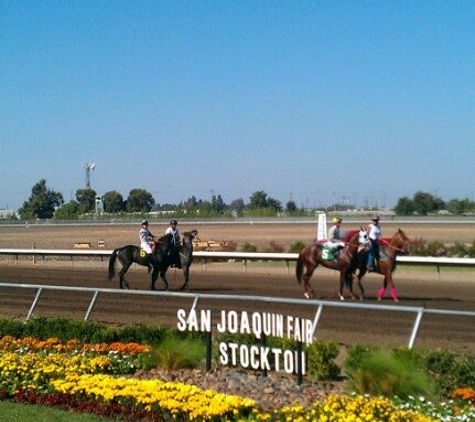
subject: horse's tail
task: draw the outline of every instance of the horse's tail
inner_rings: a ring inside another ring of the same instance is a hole
[[[114,277],[115,273],[115,262],[117,258],[117,253],[118,255],[119,247],[112,252],[112,253],[109,260],[108,275],[108,279],[110,280]]]
[[[302,280],[303,270],[303,261],[301,257],[299,256],[297,260],[296,267],[296,277],[299,284],[301,284]]]

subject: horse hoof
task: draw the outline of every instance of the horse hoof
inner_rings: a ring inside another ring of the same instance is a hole
[[[310,299],[310,295],[308,293],[304,293],[304,297],[308,299]]]
[[[344,296],[340,295],[339,294],[339,298],[342,302],[343,301],[345,300]]]
[[[399,299],[397,298],[393,298],[395,303],[399,303]]]

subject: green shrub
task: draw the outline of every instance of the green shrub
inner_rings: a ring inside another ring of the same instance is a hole
[[[158,347],[154,348],[153,355],[156,366],[160,368],[164,368],[173,370],[182,369],[193,369],[204,365],[206,354],[206,346],[203,341],[195,339],[180,339],[173,336],[169,336],[162,341]]]
[[[135,342],[145,344],[156,344],[161,342],[165,336],[171,332],[171,329],[167,327],[162,327],[143,325],[132,327],[124,327],[119,330],[118,335],[118,341],[126,343],[131,342]]]
[[[368,354],[362,358],[358,367],[347,370],[350,388],[356,392],[362,394],[369,394],[375,396],[381,395],[386,397],[397,396],[401,398],[406,398],[410,396],[417,396],[421,395],[428,398],[433,397],[435,388],[428,375],[419,370],[414,360],[407,356],[392,354],[386,351],[378,350]]]
[[[347,356],[345,360],[344,365],[345,371],[350,373],[357,370],[360,365],[361,365],[362,361],[379,349],[376,345],[362,344],[356,344],[349,347],[347,351]]]
[[[290,253],[298,253],[306,246],[304,242],[300,241],[297,241],[290,245],[289,252]]]
[[[257,250],[257,249],[256,245],[252,244],[248,242],[247,242],[242,245],[241,250],[243,252],[256,252]]]
[[[442,256],[446,255],[446,250],[445,246],[442,242],[435,240],[433,240],[428,242],[426,247],[427,255],[432,256]]]
[[[418,256],[425,256],[426,254],[426,241],[420,237],[411,240],[411,255]]]
[[[307,355],[307,371],[309,376],[318,380],[333,380],[337,378],[340,372],[340,368],[336,365],[335,360],[339,353],[339,348],[338,343],[330,341],[329,342],[317,341],[308,346]]]
[[[18,338],[30,336],[43,340],[54,337],[62,341],[67,341],[71,339],[76,339],[85,343],[108,343],[119,341],[126,343],[131,342],[136,342],[146,344],[150,344],[159,343],[162,339],[171,329],[164,327],[149,326],[141,325],[137,327],[128,327],[116,328],[99,323],[80,320],[75,320],[64,318],[54,318],[36,317],[24,322],[5,318],[0,320],[0,336],[10,335]]]
[[[269,245],[269,247],[266,251],[266,252],[271,253],[283,253],[285,250],[285,248],[281,245],[274,241],[271,241]]]
[[[435,382],[437,386],[438,392],[442,397],[448,398],[452,392],[459,387],[468,387],[475,388],[475,354],[459,355],[447,350],[437,349],[439,350],[428,350],[423,352],[422,357],[421,364],[424,370]]]
[[[8,335],[18,338],[22,338],[24,331],[24,323],[20,321],[6,318],[2,318],[0,321],[0,337]]]

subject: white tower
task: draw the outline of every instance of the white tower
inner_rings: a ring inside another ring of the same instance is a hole
[[[90,189],[90,174],[93,173],[93,172],[95,168],[95,164],[91,164],[86,162],[85,164],[86,180],[86,189]]]

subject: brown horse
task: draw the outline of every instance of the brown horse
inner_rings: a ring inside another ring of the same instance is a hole
[[[377,264],[377,270],[376,272],[384,276],[383,285],[378,292],[378,300],[382,299],[389,283],[392,298],[395,302],[399,301],[393,279],[392,274],[396,267],[396,259],[398,255],[409,251],[411,241],[400,228],[390,239],[380,239],[380,258],[376,260]],[[367,271],[367,251],[362,251],[358,253],[353,266],[347,273],[347,284],[355,280],[358,284],[363,295],[364,291],[361,280]]]
[[[324,259],[323,252],[324,249],[322,244],[314,243],[305,247],[300,251],[296,266],[296,276],[299,284],[304,283],[304,296],[307,298],[315,298],[315,292],[309,281],[316,268],[320,265],[340,272],[340,281],[339,298],[344,301],[343,290],[344,286],[349,275],[347,270],[350,268],[350,264],[354,261],[359,245],[369,243],[367,232],[361,228],[358,230],[353,230],[348,233],[343,240],[346,245],[339,253],[337,259]],[[354,298],[351,282],[348,285],[352,297]]]

